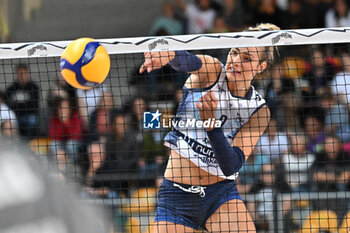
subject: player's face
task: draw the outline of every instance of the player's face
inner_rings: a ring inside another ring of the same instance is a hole
[[[265,51],[265,47],[252,47],[248,48],[232,48],[229,53],[227,58],[226,67],[226,74],[229,80],[251,81],[257,73],[262,72],[266,67],[266,62],[261,60],[262,56]]]

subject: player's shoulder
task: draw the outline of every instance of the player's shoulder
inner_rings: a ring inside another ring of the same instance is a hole
[[[250,119],[251,122],[255,122],[259,127],[260,128],[266,128],[270,120],[271,114],[270,110],[266,104],[263,104],[257,108],[251,116]]]
[[[208,57],[208,60],[206,60],[207,64],[212,64],[208,70],[209,77],[209,81],[208,86],[212,86],[221,78],[219,77],[225,76],[225,70],[224,66],[219,60],[219,59],[212,57]]]
[[[201,55],[197,56],[202,60],[202,68],[197,72],[193,72],[186,82],[185,85],[188,89],[211,89],[220,77],[223,69],[223,67],[220,61],[216,58],[212,57],[208,55]]]

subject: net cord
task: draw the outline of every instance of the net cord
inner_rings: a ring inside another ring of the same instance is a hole
[[[143,37],[103,39],[95,39],[99,42],[106,48],[109,54],[119,54],[140,53],[152,51],[185,50],[222,49],[236,47],[276,46],[317,44],[323,44],[344,43],[350,41],[350,27],[338,28],[299,29],[297,30],[261,31],[249,31],[229,33],[211,34],[184,35],[174,36],[152,37]],[[54,57],[59,57],[68,44],[73,41],[67,41],[37,42],[0,44],[0,59],[21,58]]]

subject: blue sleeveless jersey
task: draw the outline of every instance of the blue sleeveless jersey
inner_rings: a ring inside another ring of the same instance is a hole
[[[233,180],[237,178],[238,173],[232,175],[228,177],[224,175],[217,162],[214,154],[211,148],[210,142],[205,129],[202,125],[193,124],[194,122],[201,121],[198,110],[195,103],[211,89],[218,100],[218,106],[215,113],[215,117],[220,120],[222,129],[230,145],[231,145],[235,136],[238,132],[249,120],[252,115],[265,105],[265,101],[252,85],[248,94],[245,98],[232,95],[228,88],[228,84],[224,67],[221,73],[215,83],[209,87],[205,88],[191,89],[184,87],[183,92],[183,96],[178,108],[175,118],[172,122],[184,122],[189,124],[173,124],[172,130],[166,135],[164,144],[195,164],[202,169],[211,174],[220,177]]]

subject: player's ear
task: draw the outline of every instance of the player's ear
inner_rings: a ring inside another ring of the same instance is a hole
[[[262,73],[267,67],[267,63],[268,62],[264,61],[260,63],[258,67],[258,73]]]

